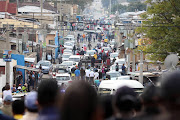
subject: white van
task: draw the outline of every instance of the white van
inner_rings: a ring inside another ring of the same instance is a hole
[[[127,86],[134,89],[136,91],[134,92],[141,93],[142,93],[144,88],[144,86],[139,82],[135,80],[105,80],[101,81],[101,82],[98,89],[98,93],[101,95],[111,95],[115,94],[116,90],[121,87],[126,86]]]

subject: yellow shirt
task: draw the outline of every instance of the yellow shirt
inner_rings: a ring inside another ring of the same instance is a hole
[[[95,54],[94,53],[94,58],[97,59],[97,55]]]
[[[15,115],[14,114],[14,119],[18,120],[23,118],[23,115],[19,114]]]

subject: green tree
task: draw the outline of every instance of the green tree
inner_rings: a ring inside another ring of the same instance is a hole
[[[152,2],[152,0],[148,0],[147,2],[150,6],[148,9],[147,13],[142,15],[142,18],[146,19],[143,23],[141,28],[139,28],[138,27],[137,32],[142,33],[144,34],[144,38],[146,38],[146,43],[148,43],[146,46],[144,51],[150,53],[152,53],[150,57],[150,59],[164,61],[165,57],[171,52],[180,53],[180,4],[179,0],[165,0],[161,2]]]
[[[135,12],[135,10],[142,11],[142,10],[146,10],[146,4],[145,3],[137,2],[132,2],[127,6],[119,4],[114,5],[112,8],[112,12],[115,13],[117,10],[119,13],[130,12]]]

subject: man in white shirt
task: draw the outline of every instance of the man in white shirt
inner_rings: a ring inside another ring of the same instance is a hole
[[[89,80],[90,74],[90,69],[88,67],[85,71],[86,75],[86,82],[90,81]]]
[[[10,89],[10,85],[8,83],[5,87],[5,90],[3,92],[3,97],[2,95],[3,99],[4,100],[7,95],[13,96],[12,95],[12,93]]]
[[[94,80],[98,80],[99,78],[99,74],[97,69],[94,74]]]
[[[90,81],[89,81],[92,86],[94,83],[94,74],[93,69],[91,70],[89,76],[90,74]]]

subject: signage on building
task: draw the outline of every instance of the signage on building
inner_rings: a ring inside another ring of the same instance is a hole
[[[11,55],[12,51],[10,50],[4,50],[3,53],[3,60],[6,62],[11,62]]]

